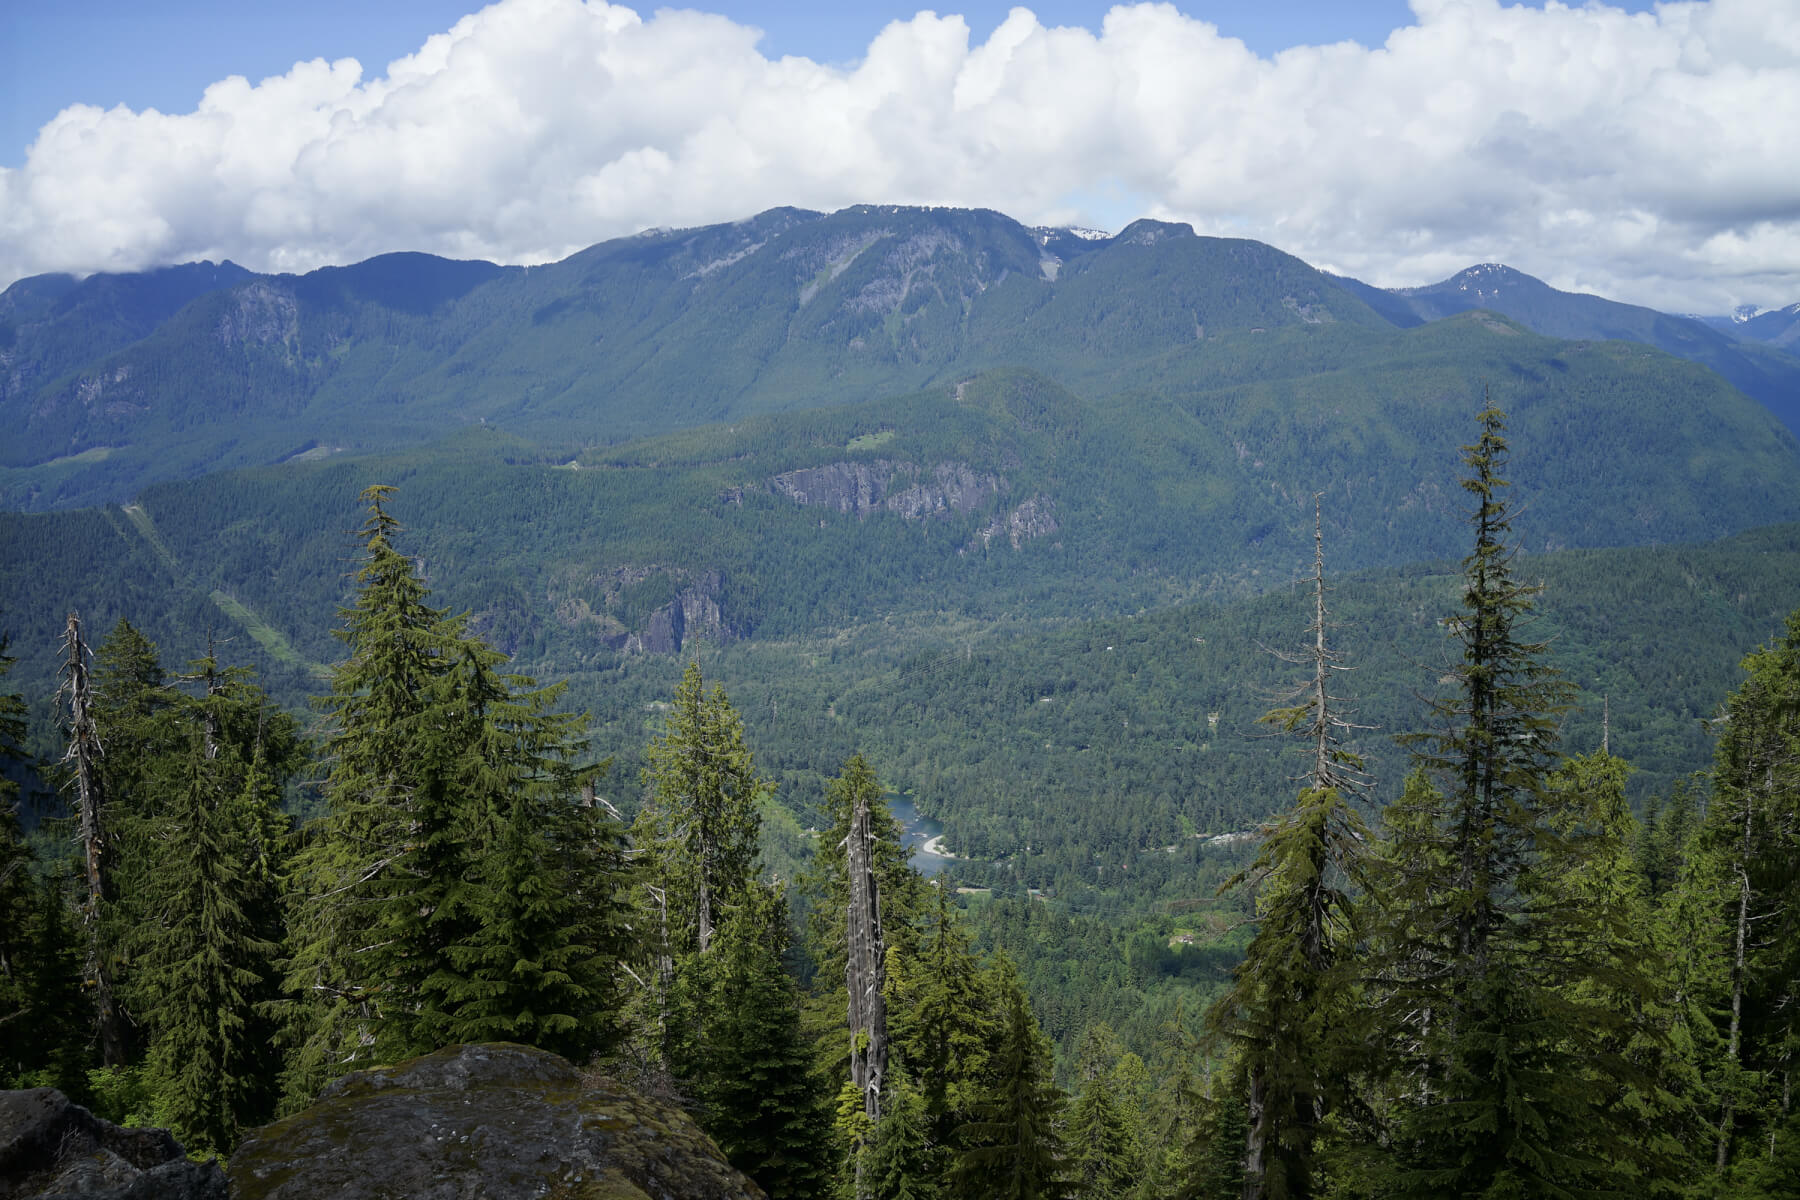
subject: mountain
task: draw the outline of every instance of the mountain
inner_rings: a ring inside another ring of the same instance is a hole
[[[123,616],[155,639],[172,669],[212,644],[228,662],[255,662],[270,689],[295,710],[325,686],[319,666],[334,661],[359,489],[376,480],[399,485],[389,505],[439,604],[463,613],[524,672],[569,683],[571,703],[593,713],[595,754],[615,756],[614,789],[633,797],[638,755],[685,661],[698,656],[731,693],[788,808],[815,824],[824,782],[858,749],[947,828],[952,848],[1002,858],[1025,827],[1035,848],[1011,879],[1041,886],[1097,860],[1128,865],[1138,896],[1191,875],[1189,858],[1162,853],[1185,833],[1246,829],[1289,798],[1293,766],[1255,727],[1290,672],[1266,649],[1295,647],[1311,613],[1292,582],[1310,561],[1311,496],[1269,486],[1319,443],[1251,441],[1268,413],[1211,406],[1184,420],[1154,398],[1095,404],[1033,376],[1008,371],[896,401],[762,417],[593,452],[571,467],[533,459],[530,445],[489,430],[387,458],[318,460],[155,486],[131,507],[0,515],[1,602],[19,664],[7,681],[45,708],[65,613],[79,610],[96,642]],[[1557,550],[1550,535],[1578,525],[1628,530],[1662,504],[1661,531],[1693,528],[1728,475],[1677,467],[1695,427],[1669,429],[1665,450],[1642,445],[1643,474],[1560,460],[1601,411],[1580,400],[1521,407],[1511,436],[1523,579],[1544,584],[1542,635],[1579,691],[1564,731],[1573,750],[1592,748],[1609,705],[1613,746],[1637,765],[1640,794],[1704,766],[1712,747],[1702,721],[1732,684],[1736,662],[1800,602],[1800,523],[1703,543]],[[1449,646],[1441,623],[1455,611],[1465,542],[1455,449],[1469,420],[1457,406],[1395,405],[1350,393],[1329,399],[1371,442],[1416,441],[1420,459],[1322,483],[1336,642],[1357,670],[1346,681],[1387,796],[1406,767],[1389,735],[1419,728]],[[1230,469],[1195,478],[1186,465],[1218,424]],[[1317,427],[1317,398],[1299,401],[1297,431]],[[1680,419],[1674,404],[1642,416],[1646,429]],[[1737,514],[1756,511],[1747,485]]]
[[[1544,335],[1572,340],[1620,340],[1637,342],[1707,366],[1744,392],[1762,402],[1792,430],[1800,434],[1800,357],[1783,352],[1794,346],[1800,317],[1769,313],[1727,331],[1712,322],[1613,301],[1592,295],[1563,292],[1514,268],[1492,263],[1473,266],[1439,283],[1421,287],[1382,289],[1345,277],[1337,282],[1394,324],[1407,327],[1478,309],[1501,313]]]
[[[128,498],[149,482],[295,457],[414,444],[483,422],[569,449],[749,415],[896,395],[1000,365],[1031,365],[1072,386],[1116,388],[1150,381],[1196,387],[1249,380],[1260,372],[1323,368],[1389,324],[1312,267],[1258,242],[1196,237],[1189,227],[1141,220],[1110,239],[1030,230],[994,212],[864,206],[828,215],[780,208],[739,223],[617,239],[542,268],[505,268],[404,254],[301,276],[227,276],[140,334],[144,321],[92,337],[85,357],[66,350],[86,329],[34,297],[58,290],[85,296],[94,282],[25,280],[8,290],[0,365],[12,380],[0,409],[15,434],[0,450],[0,504],[44,509]],[[1300,329],[1313,331],[1290,363],[1234,345],[1246,336]]]
[[[334,614],[345,595],[344,558],[362,487],[396,483],[409,543],[447,602],[507,651],[551,674],[709,641],[787,639],[929,613],[947,621],[1054,620],[1133,612],[1192,598],[1229,599],[1285,586],[1310,560],[1314,495],[1322,497],[1334,567],[1348,571],[1460,554],[1467,536],[1455,458],[1484,394],[1510,411],[1515,455],[1509,474],[1533,514],[1520,532],[1528,551],[1701,541],[1774,520],[1800,520],[1800,449],[1762,409],[1701,368],[1627,343],[1561,343],[1481,311],[1380,337],[1334,370],[1199,391],[1148,387],[1082,394],[1032,371],[1001,369],[894,399],[750,417],[565,457],[490,427],[387,456],[334,456],[150,486],[129,506],[0,516],[9,567],[0,594],[24,677],[44,674],[64,614],[73,607],[102,627],[123,616],[187,643],[210,623],[241,630],[265,648],[265,669],[292,674],[335,657]],[[1308,330],[1243,335],[1244,346],[1280,363],[1302,357]]]
[[[1742,340],[1757,342],[1790,352],[1800,350],[1800,302],[1783,308],[1757,314],[1739,322],[1733,322],[1731,333]]]

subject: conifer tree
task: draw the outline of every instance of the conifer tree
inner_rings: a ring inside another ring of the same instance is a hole
[[[725,917],[708,954],[694,958],[687,981],[704,1011],[697,1054],[690,1068],[702,1105],[702,1123],[731,1161],[774,1198],[823,1196],[828,1180],[826,1121],[810,1076],[808,1050],[800,1037],[798,992],[783,962],[788,943],[788,919],[785,895],[779,887],[752,883]]]
[[[155,644],[122,617],[95,653],[93,718],[100,741],[107,748],[99,766],[110,808],[125,840],[131,837],[130,825],[143,814],[148,802],[145,782],[159,756],[177,751],[176,723],[158,719],[177,701],[164,676]],[[129,901],[130,886],[121,889]]]
[[[874,838],[870,858],[876,888],[881,898],[884,939],[906,957],[916,952],[914,923],[925,906],[925,881],[911,866],[902,831],[886,805],[884,789],[869,762],[858,753],[845,762],[838,776],[826,785],[825,812],[829,823],[820,831],[812,865],[800,881],[816,898],[807,922],[808,947],[820,976],[835,980],[844,976],[847,951],[846,913],[849,902],[849,878],[846,863],[846,846],[857,801],[867,799]]]
[[[322,1083],[361,1061],[391,1059],[417,1047],[412,1035],[421,982],[447,967],[446,949],[454,931],[432,921],[459,871],[451,765],[469,728],[465,715],[445,705],[447,680],[461,636],[460,624],[426,603],[428,590],[394,542],[401,528],[385,508],[393,488],[377,484],[361,494],[369,512],[360,535],[363,558],[356,597],[337,633],[351,653],[333,672],[331,695],[321,702],[330,723],[325,745],[327,817],[310,834],[298,860],[299,904],[287,986],[304,1000],[302,1049],[290,1066],[289,1098],[304,1104]]]
[[[957,1132],[960,1149],[950,1179],[952,1195],[972,1200],[1059,1200],[1073,1194],[1064,1147],[1058,1127],[1065,1099],[1051,1078],[1051,1049],[1031,1012],[1024,991],[1004,959],[995,969],[995,988],[999,992],[1002,1024],[983,1094],[974,1107],[974,1117]]]
[[[444,904],[460,935],[448,945],[448,968],[421,984],[421,1039],[438,1043],[507,1040],[542,1046],[579,1062],[611,1045],[617,1038],[617,964],[625,949],[625,917],[617,883],[623,872],[622,832],[607,812],[589,799],[597,769],[574,761],[584,744],[576,729],[580,716],[550,711],[561,688],[534,689],[526,678],[496,674],[497,653],[471,645],[456,670],[459,704],[475,728],[456,765],[465,817],[458,825],[466,845],[481,849],[464,868]]]
[[[923,1098],[897,1062],[889,1072],[886,1098],[880,1122],[875,1128],[864,1161],[864,1183],[871,1200],[938,1200],[942,1193],[943,1154],[930,1142]]]
[[[898,958],[898,969],[889,981],[892,1045],[921,1094],[929,1143],[942,1149],[954,1145],[957,1129],[972,1120],[990,1071],[990,1060],[1001,1031],[1001,1014],[991,989],[993,977],[984,972],[942,886],[933,889],[934,908],[921,935],[916,955]]]
[[[1666,1060],[1660,1083],[1675,1096],[1678,1107],[1665,1129],[1683,1145],[1681,1160],[1662,1187],[1683,1196],[1682,1188],[1714,1174],[1721,1091],[1736,1077],[1725,1053],[1732,940],[1725,875],[1697,835],[1691,835],[1675,860],[1675,878],[1656,904],[1652,932],[1663,967],[1659,1000],[1668,1014]]]
[[[140,933],[140,1008],[150,1031],[149,1075],[161,1112],[190,1151],[230,1152],[242,1127],[264,1120],[268,1064],[261,1051],[270,1041],[256,1008],[268,1000],[279,947],[257,918],[272,907],[268,876],[257,870],[255,841],[267,824],[274,790],[266,785],[258,751],[213,740],[208,731],[219,726],[226,704],[262,704],[260,694],[241,684],[192,701],[188,713],[185,750],[157,789],[162,796],[150,845],[157,857],[159,870],[147,876],[149,906],[161,920]]]
[[[1579,834],[1557,830],[1546,784],[1567,689],[1544,659],[1545,647],[1523,636],[1535,590],[1514,578],[1503,415],[1490,405],[1479,415],[1480,437],[1464,449],[1464,488],[1474,500],[1474,549],[1463,561],[1463,606],[1450,627],[1459,656],[1455,693],[1434,703],[1439,729],[1410,738],[1420,770],[1387,818],[1384,951],[1381,972],[1401,1114],[1394,1140],[1398,1194],[1545,1197],[1606,1190],[1625,1178],[1624,1157],[1642,1150],[1630,1136],[1631,1116],[1606,1104],[1622,1067],[1605,1042],[1619,1021],[1577,986],[1597,973],[1592,959],[1559,951],[1605,931],[1571,932],[1572,910],[1544,885],[1584,857]]]
[[[1177,1200],[1188,1196],[1201,1170],[1202,1119],[1209,1106],[1203,1079],[1197,1068],[1204,1056],[1199,1039],[1187,1028],[1184,1003],[1178,998],[1173,1014],[1159,1029],[1156,1050],[1160,1081],[1146,1108],[1149,1114],[1144,1136],[1146,1158],[1139,1183],[1132,1193],[1134,1200]]]
[[[697,661],[684,671],[664,733],[651,740],[643,780],[651,794],[634,841],[655,851],[656,869],[667,895],[670,943],[676,954],[707,953],[717,924],[751,884],[758,858],[759,804],[769,788],[755,773],[752,755],[743,742],[742,721],[718,684],[708,693]]]
[[[1633,1144],[1599,1148],[1630,1178],[1634,1190],[1647,1194],[1674,1194],[1686,1155],[1684,1144],[1700,1132],[1680,1094],[1693,1086],[1687,1065],[1677,1056],[1671,1034],[1675,1019],[1663,987],[1669,968],[1634,850],[1640,832],[1626,799],[1627,763],[1604,751],[1565,760],[1546,780],[1546,805],[1561,854],[1544,857],[1526,886],[1533,896],[1544,938],[1539,958],[1578,966],[1562,990],[1562,997],[1591,1032],[1591,1051],[1603,1067],[1588,1080],[1602,1109],[1625,1117],[1620,1129],[1594,1133],[1628,1140]]]
[[[1072,1149],[1068,1166],[1077,1195],[1094,1200],[1120,1200],[1129,1195],[1142,1167],[1136,1101],[1117,1072],[1124,1054],[1113,1031],[1103,1024],[1089,1027],[1083,1037],[1078,1066],[1079,1089],[1068,1113],[1066,1142]]]
[[[1794,866],[1800,859],[1800,610],[1789,615],[1783,637],[1744,659],[1745,681],[1726,702],[1713,776],[1712,797],[1701,833],[1699,861],[1712,869],[1712,893],[1725,901],[1728,976],[1720,1022],[1723,1056],[1715,1131],[1714,1169],[1723,1175],[1733,1164],[1735,1143],[1749,1133],[1767,1143],[1792,1112],[1793,1063],[1800,1046],[1800,873]]]
[[[1368,886],[1361,855],[1369,833],[1350,801],[1366,785],[1360,759],[1341,746],[1340,735],[1352,728],[1331,688],[1331,674],[1343,669],[1339,655],[1328,646],[1321,522],[1315,512],[1312,649],[1303,659],[1312,669],[1289,703],[1263,719],[1305,733],[1306,785],[1295,805],[1267,830],[1254,865],[1225,886],[1253,877],[1257,883],[1258,928],[1236,973],[1232,989],[1213,1010],[1213,1022],[1236,1040],[1245,1075],[1248,1117],[1244,1200],[1297,1200],[1315,1193],[1315,1143],[1323,1118],[1343,1099],[1355,1047],[1355,994],[1350,958],[1358,933],[1350,888]]]
[[[288,986],[307,999],[303,1048],[290,1071],[289,1096],[296,1101],[361,1058],[388,1059],[429,1051],[451,1038],[500,1033],[578,1054],[605,1047],[614,1036],[612,979],[623,931],[618,895],[619,835],[602,814],[578,800],[599,769],[579,766],[578,718],[552,712],[559,691],[498,670],[502,657],[426,601],[428,592],[394,542],[399,526],[384,508],[391,487],[368,488],[360,589],[340,634],[352,653],[334,672],[326,790],[329,813],[303,852],[298,872],[303,890]]]

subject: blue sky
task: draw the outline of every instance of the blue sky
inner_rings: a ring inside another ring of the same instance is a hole
[[[442,0],[327,0],[279,5],[239,0],[0,0],[0,288],[29,273],[113,271],[227,256],[251,269],[301,271],[401,249],[516,263],[544,262],[640,229],[735,220],[776,205],[930,204],[993,208],[1031,224],[1080,224],[1115,230],[1140,215],[1190,223],[1201,234],[1258,238],[1322,267],[1388,286],[1434,282],[1477,262],[1502,261],[1562,287],[1688,313],[1788,305],[1800,298],[1800,10],[1798,0],[1536,0],[1187,0],[1181,5],[1046,0],[1027,9],[975,2],[919,12],[908,6],[721,0],[701,10],[623,10],[575,0],[501,0],[479,11]]]

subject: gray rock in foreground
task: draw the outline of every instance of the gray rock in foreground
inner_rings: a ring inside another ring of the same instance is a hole
[[[330,1085],[311,1108],[248,1135],[227,1167],[235,1200],[509,1200],[553,1196],[579,1200],[761,1200],[762,1190],[733,1168],[686,1114],[606,1081],[585,1080],[565,1059],[516,1044],[454,1046],[396,1066],[355,1073]]]
[[[166,1129],[124,1129],[97,1117],[53,1088],[0,1092],[0,1200],[227,1200],[226,1178],[216,1163],[192,1163]]]

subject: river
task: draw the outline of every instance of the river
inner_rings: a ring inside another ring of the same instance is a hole
[[[909,852],[909,863],[923,875],[929,877],[937,875],[954,860],[924,848],[927,842],[942,835],[942,827],[938,822],[920,814],[911,800],[904,796],[889,794],[886,798],[890,812],[902,825],[905,845]]]

